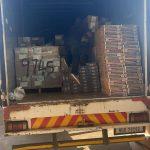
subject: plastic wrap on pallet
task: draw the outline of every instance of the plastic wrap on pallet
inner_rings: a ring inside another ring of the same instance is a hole
[[[60,64],[59,47],[57,46],[35,46],[31,47],[24,47],[16,48],[15,51],[15,62],[16,74],[17,86],[21,86],[26,89],[46,88],[61,87],[61,81],[60,76],[61,78],[60,69]]]

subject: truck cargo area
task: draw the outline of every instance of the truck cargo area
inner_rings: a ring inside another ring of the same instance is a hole
[[[144,77],[144,70],[148,68],[144,68],[144,27],[143,20],[144,16],[143,5],[143,1],[141,0],[90,0],[12,0],[6,0],[2,2],[5,9],[2,10],[3,14],[5,39],[4,41],[5,71],[5,77],[6,83],[4,87],[8,92],[12,92],[17,86],[16,75],[15,60],[18,55],[13,51],[18,47],[18,37],[43,37],[45,40],[45,45],[52,46],[53,38],[51,37],[57,37],[54,35],[62,35],[68,38],[67,36],[75,22],[80,22],[78,21],[83,20],[89,16],[96,16],[99,18],[98,23],[101,25],[109,24],[116,25],[137,25],[141,52],[143,77]],[[98,98],[99,100],[104,99],[111,99],[111,96],[105,96],[101,91],[101,85],[99,90],[95,92],[83,93],[82,92],[73,94],[71,93],[68,94],[61,91],[60,88],[52,88],[49,90],[44,90],[38,91],[37,87],[35,91],[26,90],[25,98],[19,102],[33,102],[61,100],[78,100],[76,99],[88,100]],[[67,53],[67,61],[69,62],[71,56]],[[143,96],[144,92],[141,94],[133,95],[135,96]],[[120,94],[120,99],[127,96],[121,96]],[[79,33],[83,30],[77,29]],[[76,81],[76,76],[73,75],[73,77]],[[76,34],[74,31],[72,34]],[[70,39],[73,38],[69,36]]]

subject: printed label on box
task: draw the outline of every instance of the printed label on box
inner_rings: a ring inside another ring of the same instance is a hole
[[[23,60],[22,63],[22,65],[26,66],[26,64],[27,66],[29,62],[28,61],[28,60]]]
[[[21,80],[27,82],[25,81],[30,81],[30,78],[26,76],[22,76]]]
[[[45,61],[45,66],[48,67],[53,67],[57,65],[54,64],[54,60],[50,59],[52,60],[49,60]]]
[[[37,80],[40,81],[44,81],[44,76],[37,76]]]
[[[41,71],[37,71],[37,74],[42,76],[43,72],[43,70],[39,70]]]
[[[28,86],[28,82],[20,82],[20,86],[23,87],[27,87]]]
[[[60,61],[58,60],[54,60],[53,64],[55,65],[53,66],[60,66]]]
[[[39,76],[39,80],[41,81],[44,81],[45,77],[44,79],[44,76]]]
[[[54,67],[54,72],[59,72],[59,67]]]
[[[55,74],[51,73],[53,74],[49,74],[51,78],[56,79],[56,78]]]
[[[118,53],[117,56],[121,56],[122,55]]]
[[[48,55],[53,53],[53,49],[51,49],[47,52],[46,52]]]
[[[40,60],[42,58],[41,55],[33,55],[33,59]]]
[[[34,85],[37,86],[41,86],[42,85],[42,81],[34,81]]]
[[[28,58],[28,55],[26,54],[19,54],[19,59],[23,59]]]
[[[27,54],[28,52],[28,48],[20,48],[20,53],[26,54],[25,53]]]
[[[42,47],[33,47],[32,50],[33,48],[33,53],[41,53],[42,51]]]

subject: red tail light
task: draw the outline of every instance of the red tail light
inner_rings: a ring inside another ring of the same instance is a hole
[[[133,113],[129,114],[129,119],[130,123],[136,123],[145,122],[149,122],[149,114],[146,112],[143,112],[139,113]]]
[[[5,125],[6,131],[7,132],[11,132],[24,131],[28,129],[28,125],[27,121],[8,121],[8,123],[7,121]]]

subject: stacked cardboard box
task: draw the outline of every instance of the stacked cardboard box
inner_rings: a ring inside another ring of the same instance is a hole
[[[17,82],[17,86],[21,86],[24,88],[30,89],[41,88],[46,88],[61,87],[61,81],[60,76],[61,78],[60,69],[60,64],[59,47],[55,46],[35,46],[33,47],[28,47],[24,48],[24,47],[15,49],[16,73]]]
[[[94,63],[88,63],[84,66],[81,66],[79,72],[79,76],[75,76],[69,72],[63,71],[62,70],[63,84],[63,92],[66,93],[72,92],[70,93],[74,94],[81,93],[98,92],[100,89],[99,75],[98,66]]]
[[[61,69],[62,83],[62,92],[67,94],[71,92],[70,81],[70,71],[68,66],[65,60],[65,58],[61,58]]]
[[[55,45],[58,46],[63,46],[64,44],[64,36],[62,35],[55,35]]]
[[[95,63],[87,63],[86,66],[84,66],[80,67],[79,76],[80,81],[81,85],[80,84],[81,88],[81,91],[85,93],[92,92],[98,92],[100,88],[99,79],[98,67],[97,66]]]
[[[76,94],[81,92],[80,84],[74,79],[70,76],[74,75],[72,74],[68,71],[69,72],[62,72],[62,89],[63,93],[70,94],[68,93]],[[78,79],[78,76],[74,77]]]
[[[31,87],[31,75],[33,71],[33,69],[32,65],[29,65],[29,61],[28,59],[29,57],[28,48],[16,48],[15,51],[15,62],[16,74],[16,78],[17,86],[26,87],[32,88]]]
[[[84,66],[81,66],[79,72],[79,76],[76,78],[78,78],[80,83],[79,83],[75,80],[70,80],[71,92],[71,93],[76,94],[76,93],[80,93],[83,92],[81,93],[97,92],[100,90],[100,84],[99,79],[98,66],[94,63],[88,63]]]
[[[35,46],[39,46],[44,45],[45,41],[44,43],[44,38],[42,37],[19,37],[18,40],[18,46],[21,47]]]
[[[62,72],[62,91],[63,93],[67,93],[67,94],[71,92],[71,90],[70,87],[71,89],[70,84],[70,73],[68,72]]]
[[[88,28],[91,32],[95,32],[98,26],[98,16],[93,16],[89,15],[89,17],[88,15],[86,19],[86,23],[88,27]]]
[[[136,26],[111,25],[107,25],[103,26],[97,31],[96,36],[96,41],[95,39],[96,47],[95,56],[100,68],[100,75],[103,93],[109,96],[124,96],[137,94],[142,94],[142,89],[139,93],[139,87],[143,87],[142,76],[141,75],[140,81],[141,82],[138,82],[137,77],[137,73],[133,74],[132,69],[137,70],[138,68],[141,68],[140,49],[139,47],[137,30]],[[134,87],[131,86],[131,81],[135,83],[136,83]],[[138,74],[142,75],[142,70],[139,69],[140,73]],[[135,36],[136,41],[132,40]],[[137,31],[135,32],[131,32],[132,30]],[[137,51],[138,48],[138,53]]]
[[[73,94],[77,94],[81,92],[81,88],[80,84],[79,84],[74,80],[70,80],[71,92]]]
[[[122,26],[121,29],[122,36],[123,50],[124,55],[125,71],[126,79],[127,83],[127,87],[128,95],[142,95],[144,91],[143,78],[143,76],[141,64],[141,55],[139,42],[138,37],[138,31],[137,26],[131,25],[125,25],[127,26]]]

